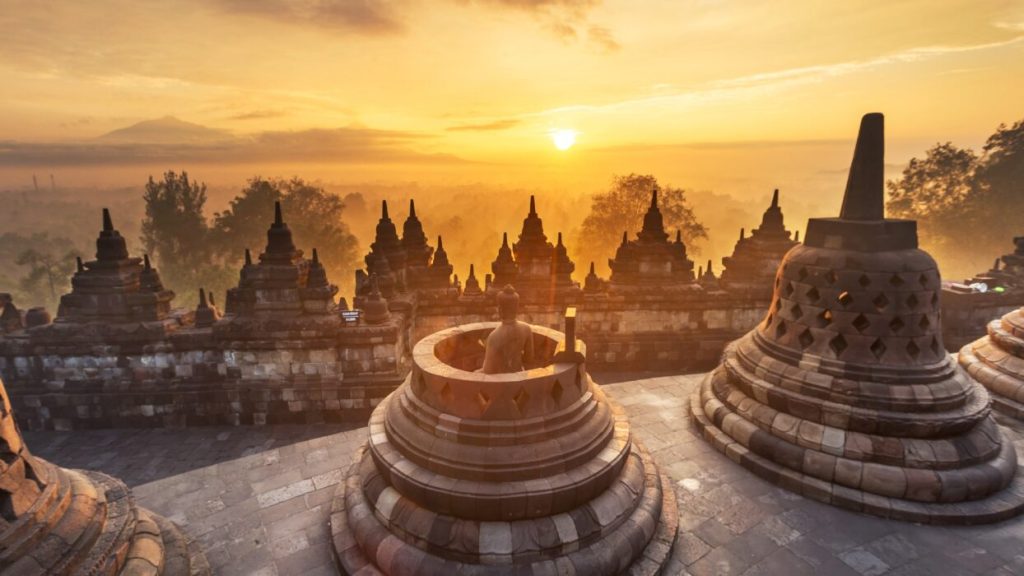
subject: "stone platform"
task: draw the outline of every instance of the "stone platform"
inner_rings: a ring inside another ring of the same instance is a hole
[[[794,494],[757,478],[700,439],[684,411],[703,374],[631,380],[603,387],[610,397],[625,409],[634,433],[676,487],[680,517],[679,534],[667,574],[748,575],[924,576],[929,574],[1007,576],[1024,573],[1024,517],[978,527],[937,527],[887,520],[834,508]],[[138,503],[173,520],[202,545],[215,575],[336,575],[330,551],[329,501],[358,447],[366,443],[366,429],[347,430],[335,425],[248,428],[214,427],[205,428],[25,433],[34,453],[66,467],[96,469],[121,478],[132,487]],[[1024,452],[1024,424],[999,418],[1019,454]]]

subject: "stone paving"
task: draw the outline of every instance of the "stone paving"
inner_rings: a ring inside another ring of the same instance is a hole
[[[714,575],[825,574],[837,576],[1024,575],[1024,517],[994,525],[960,528],[915,525],[847,512],[791,494],[753,476],[696,436],[685,407],[690,394],[702,375],[656,377],[607,385],[605,390],[627,410],[634,431],[677,487],[681,528],[669,574]],[[352,430],[324,425],[303,427],[156,429],[64,433],[38,432],[24,434],[33,453],[63,466],[101,470],[117,476],[132,486],[140,504],[173,520],[202,545],[216,574],[266,576],[337,574],[330,552],[328,518],[330,499],[355,450],[365,439],[365,428]],[[1024,456],[1024,425],[1001,419],[1019,452]]]

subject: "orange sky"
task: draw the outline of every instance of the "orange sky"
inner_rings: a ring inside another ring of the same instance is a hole
[[[940,139],[977,147],[997,125],[1024,117],[1024,2],[1000,1],[845,2],[730,0],[169,0],[155,4],[121,0],[65,1],[4,0],[0,18],[0,186],[26,185],[33,172],[56,172],[60,180],[125,185],[165,168],[187,168],[209,182],[238,183],[257,168],[265,175],[298,174],[327,181],[483,182],[586,192],[604,184],[614,172],[647,171],[675,184],[758,198],[777,185],[807,196],[826,186],[838,197],[860,114],[875,110],[886,113],[892,169]],[[168,116],[211,129],[182,141],[153,141],[139,148],[130,133],[119,139],[99,136],[135,123]],[[548,135],[553,128],[578,131],[576,146],[556,151]]]

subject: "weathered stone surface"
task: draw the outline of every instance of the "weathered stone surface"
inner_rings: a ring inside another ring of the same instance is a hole
[[[431,335],[415,345],[413,371],[399,389],[380,404],[370,420],[368,444],[359,453],[334,498],[331,521],[335,558],[345,574],[553,574],[561,562],[584,575],[659,574],[667,563],[678,521],[671,489],[645,450],[630,435],[628,421],[586,374],[584,346],[567,350],[563,334],[534,325],[528,355],[534,362],[520,371],[485,374],[478,371],[484,354],[479,341],[497,327],[495,322],[463,325]],[[521,353],[518,342],[504,347],[488,337],[488,346],[501,347],[504,355]]]
[[[691,411],[705,438],[749,469],[789,489],[818,500],[887,517],[933,523],[974,523],[1000,521],[1024,510],[1024,474],[1018,474],[1017,453],[992,418],[988,395],[948,356],[942,344],[939,302],[941,280],[934,260],[917,247],[916,222],[883,218],[881,170],[883,144],[881,114],[870,114],[863,119],[840,218],[810,220],[805,244],[789,250],[778,269],[771,307],[760,325],[727,348],[721,365],[709,374],[691,400]]]
[[[973,379],[983,385],[991,393],[993,404],[996,409],[1016,418],[1024,419],[1024,337],[1024,309],[1017,309],[989,323],[987,336],[966,345],[960,350],[959,361],[961,365]]]
[[[303,259],[277,205],[273,224],[268,228],[266,248],[256,264],[247,250],[238,286],[228,292],[226,315],[222,315],[203,289],[195,315],[178,313],[153,321],[130,320],[125,314],[86,321],[78,314],[46,326],[16,332],[0,340],[0,371],[13,392],[19,419],[28,428],[66,429],[129,426],[138,427],[225,424],[255,424],[365,421],[373,407],[399,384],[406,371],[404,315],[389,316],[385,302],[383,317],[352,326],[342,323],[334,299],[338,289],[329,282],[315,248],[310,260]],[[102,301],[120,302],[123,290],[112,285],[100,287],[93,279],[111,276],[112,261],[138,276],[138,285],[155,294],[163,294],[160,280],[146,258],[143,264],[130,260],[101,260],[83,269],[81,286]],[[98,253],[107,258],[123,253],[123,240],[112,228],[101,233]]]
[[[175,526],[136,506],[123,482],[102,473],[63,469],[32,455],[21,438],[3,382],[0,380],[0,459],[5,463],[0,475],[0,515],[4,516],[0,530],[0,572],[25,575],[104,574],[136,575],[141,574],[185,576],[210,573],[200,553],[188,550],[184,538]]]

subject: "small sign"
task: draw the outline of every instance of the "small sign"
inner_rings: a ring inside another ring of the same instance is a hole
[[[346,324],[354,324],[358,323],[361,314],[361,310],[355,309],[351,310],[342,311],[341,316],[343,320]]]

